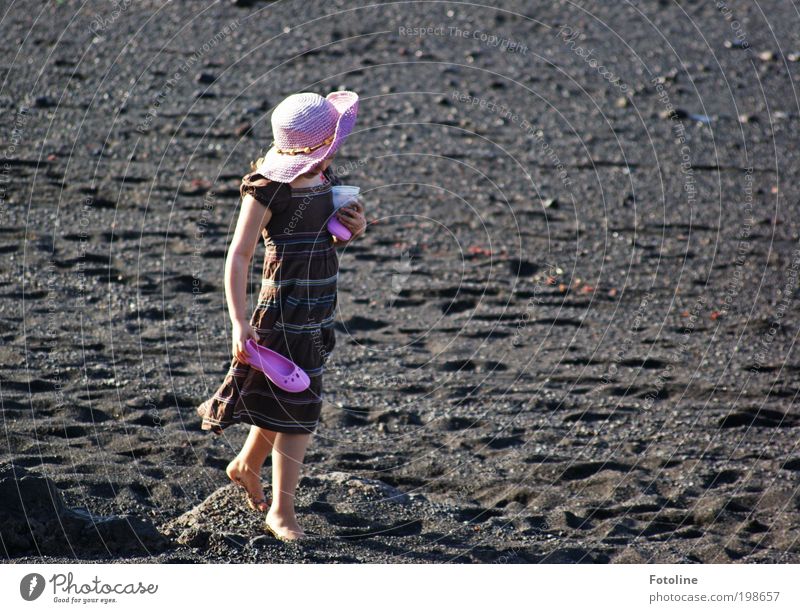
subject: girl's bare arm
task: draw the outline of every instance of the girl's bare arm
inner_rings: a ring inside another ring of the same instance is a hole
[[[261,229],[268,223],[271,217],[271,211],[249,194],[243,198],[235,231],[231,242],[226,260],[225,273],[225,282],[226,298],[231,321],[234,325],[248,322],[249,318],[246,312],[246,285],[250,266]]]

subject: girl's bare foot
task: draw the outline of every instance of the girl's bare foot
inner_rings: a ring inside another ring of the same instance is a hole
[[[269,508],[269,504],[265,497],[260,475],[260,470],[255,470],[250,467],[237,456],[228,465],[226,469],[227,474],[231,480],[244,486],[247,492],[249,498],[248,502],[252,509],[260,511],[265,511]]]
[[[301,539],[307,535],[304,532],[297,522],[294,512],[290,513],[282,513],[271,507],[266,516],[265,521],[268,528],[275,536],[282,540],[289,540],[293,541]]]

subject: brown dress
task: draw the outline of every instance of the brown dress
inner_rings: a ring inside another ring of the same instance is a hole
[[[260,174],[250,173],[244,176],[240,189],[242,197],[248,193],[273,211],[270,220],[261,231],[265,246],[262,284],[257,305],[250,321],[260,337],[259,343],[289,358],[306,371],[310,379],[310,388],[300,393],[287,392],[273,385],[262,372],[234,358],[224,379],[214,395],[196,408],[202,419],[201,428],[219,434],[231,424],[242,422],[278,432],[309,433],[314,431],[320,418],[323,396],[323,367],[335,345],[334,318],[337,300],[338,256],[331,236],[326,229],[327,221],[334,212],[330,186],[341,183],[332,173],[325,171],[323,185],[303,188],[291,188],[288,184],[269,182]]]

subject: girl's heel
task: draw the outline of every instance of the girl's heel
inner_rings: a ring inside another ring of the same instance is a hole
[[[294,543],[298,541],[306,539],[308,536],[304,535],[294,539],[290,539],[278,534],[270,525],[265,518],[264,524],[267,531],[271,534],[277,539],[283,542],[290,543]]]

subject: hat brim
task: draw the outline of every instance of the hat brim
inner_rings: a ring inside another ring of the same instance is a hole
[[[354,128],[357,116],[359,98],[355,92],[345,91],[336,91],[327,95],[326,99],[332,103],[339,115],[336,124],[333,141],[328,145],[315,150],[307,154],[299,154],[291,155],[279,153],[274,146],[268,150],[262,162],[255,171],[273,181],[288,183],[309,170],[321,161],[335,153]]]

